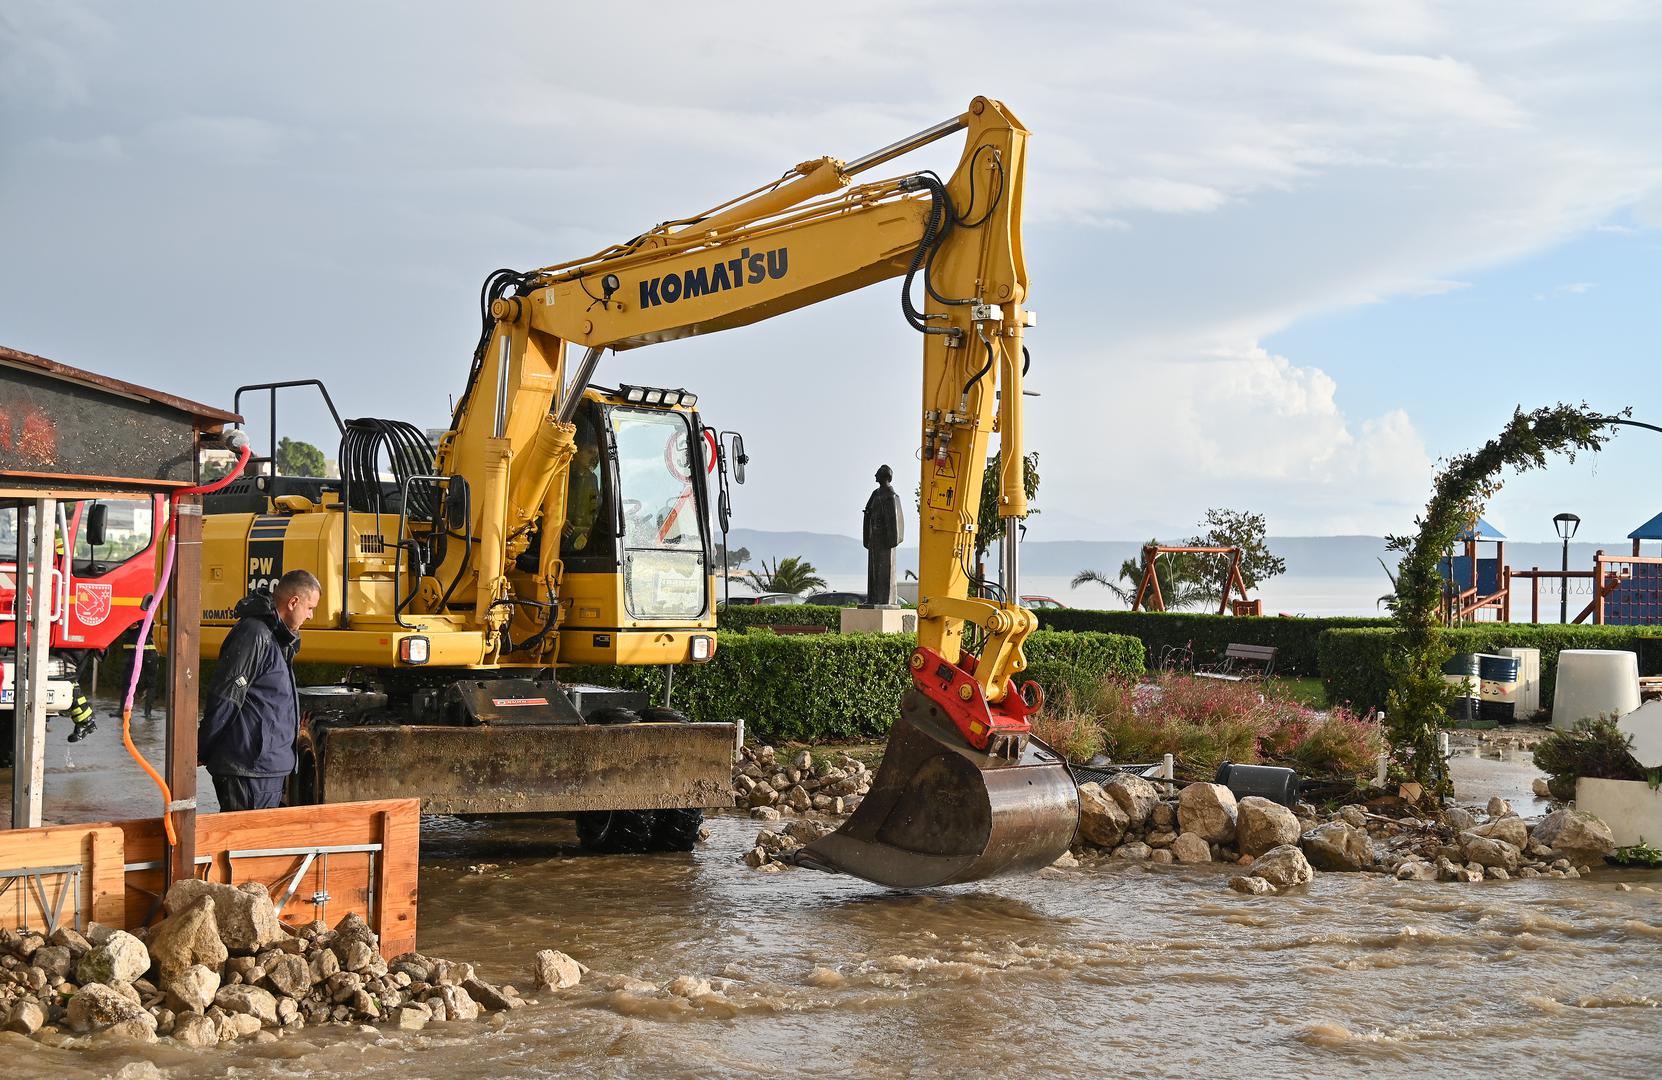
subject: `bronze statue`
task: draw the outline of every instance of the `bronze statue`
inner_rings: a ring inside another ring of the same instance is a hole
[[[883,464],[875,474],[878,487],[869,498],[864,510],[863,543],[868,552],[867,602],[862,607],[898,607],[894,551],[904,539],[904,513],[900,498],[891,486],[893,474],[889,466]]]

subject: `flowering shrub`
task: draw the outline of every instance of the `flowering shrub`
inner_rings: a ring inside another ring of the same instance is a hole
[[[1306,777],[1358,777],[1372,772],[1382,743],[1377,727],[1341,707],[1319,712],[1279,694],[1272,685],[1201,678],[1192,675],[1164,674],[1137,685],[1124,680],[1104,680],[1091,701],[1066,700],[1046,709],[1037,726],[1040,737],[1078,762],[1103,751],[1114,761],[1128,763],[1154,762],[1171,752],[1183,776],[1209,778],[1223,761],[1287,765]]]

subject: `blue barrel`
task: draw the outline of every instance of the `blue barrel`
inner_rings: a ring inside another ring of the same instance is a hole
[[[1481,653],[1479,660],[1480,689],[1479,720],[1505,724],[1512,723],[1515,718],[1521,660],[1517,657]]]
[[[1480,654],[1470,653],[1455,654],[1443,665],[1442,670],[1445,675],[1479,677],[1481,668]]]
[[[1516,657],[1487,654],[1480,654],[1475,657],[1478,664],[1478,673],[1480,680],[1507,683],[1516,683],[1518,678],[1520,659]]]

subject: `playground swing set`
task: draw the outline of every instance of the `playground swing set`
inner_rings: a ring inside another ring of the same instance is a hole
[[[1132,611],[1162,612],[1167,610],[1157,573],[1157,560],[1160,555],[1197,554],[1230,556],[1223,578],[1218,615],[1262,616],[1262,600],[1248,598],[1240,567],[1244,549],[1238,546],[1171,546],[1148,544],[1142,548],[1142,575],[1131,607]]]

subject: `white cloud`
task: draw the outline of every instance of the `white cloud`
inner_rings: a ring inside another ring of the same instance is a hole
[[[1338,384],[1320,368],[1297,365],[1254,344],[1185,348],[1174,341],[1165,355],[1117,356],[1111,361],[1117,393],[1110,403],[1088,394],[1038,406],[1051,423],[1111,440],[1111,467],[1099,472],[1080,461],[1084,475],[1053,481],[1046,471],[1047,496],[1061,494],[1064,505],[1093,507],[1091,516],[1122,526],[1132,519],[1196,521],[1208,506],[1270,507],[1271,529],[1280,534],[1379,531],[1399,523],[1404,510],[1423,500],[1432,465],[1422,438],[1401,409],[1354,419],[1337,402]]]
[[[1206,506],[1235,503],[1266,509],[1276,532],[1397,528],[1422,502],[1430,463],[1411,416],[1389,402],[1356,402],[1332,376],[1342,357],[1269,355],[1255,343],[1315,312],[1464,288],[1470,274],[1613,221],[1662,225],[1662,157],[1652,105],[1662,94],[1656,8],[1639,4],[1298,3],[1254,7],[1086,2],[1033,6],[1014,21],[998,6],[850,0],[833,20],[772,4],[649,5],[621,20],[613,7],[503,4],[486,17],[452,5],[286,5],[280,8],[92,9],[66,1],[16,6],[0,17],[0,231],[23,256],[0,267],[0,319],[15,345],[218,401],[253,371],[330,377],[343,408],[436,423],[459,384],[477,328],[474,293],[489,268],[543,265],[582,254],[771,179],[805,157],[858,155],[958,111],[976,91],[998,94],[1033,131],[1025,219],[1037,309],[1033,443],[1045,451],[1046,502],[1092,522],[1193,521]],[[742,494],[751,526],[850,530],[875,459],[902,466],[916,446],[916,337],[899,322],[892,285],[768,325],[619,358],[617,365],[699,389],[718,421],[756,434],[757,481]],[[995,28],[997,64],[966,69],[928,54],[943,25]],[[81,297],[56,285],[95,265],[124,282],[89,321]],[[204,267],[236,272],[223,295],[258,298],[258,333],[245,303],[201,303]],[[943,142],[921,164],[950,170],[960,148]],[[803,454],[826,465],[809,485],[787,463]],[[1405,383],[1429,376],[1403,356]]]
[[[1560,296],[1566,296],[1583,295],[1598,287],[1596,282],[1570,282],[1558,286],[1548,292],[1534,294],[1533,298],[1538,302]]]

